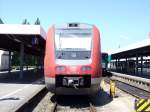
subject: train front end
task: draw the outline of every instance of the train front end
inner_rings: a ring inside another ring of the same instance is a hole
[[[55,25],[49,29],[46,41],[46,48],[44,64],[45,80],[46,85],[49,91],[56,94],[74,94],[78,95],[89,94],[94,94],[98,92],[100,88],[100,84],[102,73],[101,60],[100,39],[100,35],[98,30],[95,26],[86,24],[81,24],[77,23],[79,24],[69,24]]]

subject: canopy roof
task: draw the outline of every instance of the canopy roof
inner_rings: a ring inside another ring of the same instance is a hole
[[[121,48],[111,53],[112,59],[115,58],[113,59],[119,58],[134,57],[137,55],[150,55],[150,38],[149,38],[147,39],[146,39],[140,42],[135,43],[123,48]]]
[[[25,49],[24,48],[25,52],[26,53],[35,55],[39,55],[44,51],[45,45],[46,33],[43,28],[39,25],[28,25],[12,24],[0,24],[0,49],[3,50],[18,51],[20,50],[20,46],[23,42]]]

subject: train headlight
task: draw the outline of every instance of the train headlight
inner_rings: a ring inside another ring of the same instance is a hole
[[[80,69],[83,71],[90,71],[92,68],[89,66],[84,66]]]
[[[65,67],[63,66],[56,66],[56,71],[60,72],[65,71]]]

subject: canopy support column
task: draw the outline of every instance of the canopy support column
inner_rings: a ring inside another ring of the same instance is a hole
[[[127,66],[128,61],[127,63],[128,60],[126,56],[125,67],[124,66],[125,70],[125,72],[126,74],[128,69]]]
[[[143,56],[141,54],[141,76],[143,73]]]
[[[10,75],[11,67],[11,51],[9,49],[9,59],[8,68],[9,70],[8,71]]]
[[[138,55],[136,53],[136,73],[138,76]]]
[[[24,60],[23,62],[24,58],[24,44],[25,43],[21,42],[20,49],[20,71],[19,78],[22,79],[23,79],[23,66]]]

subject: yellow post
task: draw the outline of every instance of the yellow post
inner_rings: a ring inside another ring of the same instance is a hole
[[[115,96],[115,89],[116,83],[115,85],[115,80],[110,80],[110,95],[113,99]]]
[[[101,84],[101,88],[104,92],[105,84],[104,79],[102,79]]]

